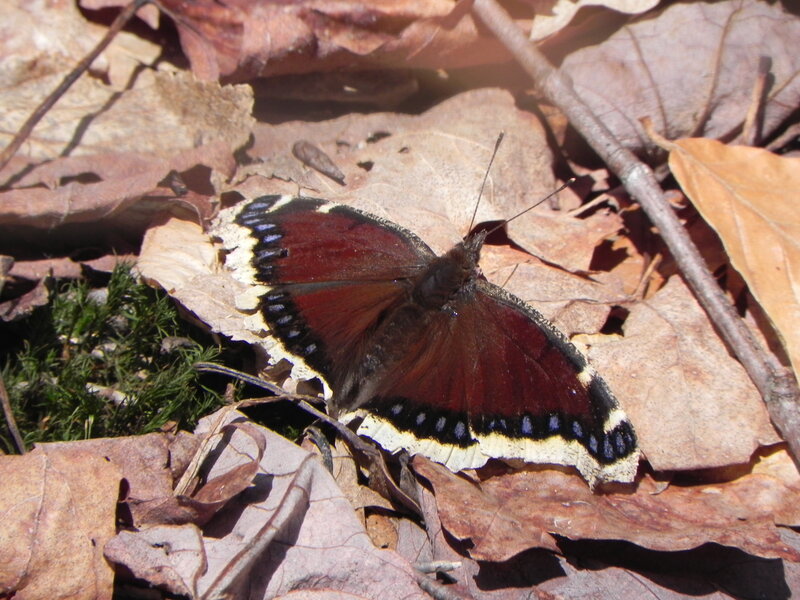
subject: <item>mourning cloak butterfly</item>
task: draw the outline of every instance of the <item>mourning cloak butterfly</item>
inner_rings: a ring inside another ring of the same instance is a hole
[[[355,209],[313,198],[265,195],[221,212],[215,232],[229,252],[226,260],[235,277],[251,287],[237,301],[238,307],[252,312],[256,325],[271,332],[272,358],[288,357],[305,377],[319,376],[333,392],[331,412],[344,421],[363,418],[358,430],[392,452],[403,449],[429,457],[455,471],[482,466],[491,457],[575,466],[591,485],[604,481],[633,481],[640,457],[633,429],[608,388],[574,346],[538,312],[483,277],[477,265],[484,234],[472,235],[439,258],[413,233],[397,225]]]

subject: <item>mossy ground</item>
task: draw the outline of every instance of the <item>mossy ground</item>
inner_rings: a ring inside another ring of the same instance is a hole
[[[190,430],[198,419],[222,404],[220,393],[202,385],[193,364],[199,361],[214,361],[221,352],[206,336],[183,321],[172,301],[165,295],[138,281],[129,265],[115,268],[106,287],[93,289],[84,281],[54,282],[50,303],[37,309],[26,320],[0,327],[0,366],[17,423],[28,450],[35,442],[73,440],[99,437],[136,435],[159,430],[171,421]],[[7,453],[16,452],[7,425],[0,426],[0,448]]]

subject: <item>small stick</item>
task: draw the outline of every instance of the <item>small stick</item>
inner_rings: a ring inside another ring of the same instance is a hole
[[[333,458],[330,444],[329,443],[320,429],[314,425],[310,425],[305,430],[313,442],[317,447],[320,453],[324,465],[328,472],[333,473]]]
[[[764,107],[765,105],[765,92],[767,85],[771,63],[771,59],[765,56],[761,56],[759,62],[758,70],[751,96],[751,103],[745,118],[742,133],[742,142],[747,145],[756,146],[760,141]]]
[[[198,371],[225,375],[244,382],[269,391],[278,396],[286,396],[287,392],[280,387],[276,385],[243,372],[211,362],[197,362],[192,365]]]
[[[26,452],[25,445],[15,420],[9,398],[2,375],[0,373],[0,403],[2,406],[7,425],[19,453],[24,455]]]
[[[610,198],[608,194],[602,194],[588,202],[566,212],[565,215],[571,217],[577,217],[582,214],[595,207],[609,202]],[[572,181],[576,180],[572,177]]]
[[[421,574],[417,575],[417,583],[421,589],[431,596],[435,600],[465,600],[466,597],[446,587],[440,583],[429,577]]]
[[[634,298],[640,297],[643,300],[648,281],[658,265],[661,263],[661,255],[656,255],[649,263],[647,267],[641,276],[636,288],[631,296]]]
[[[314,397],[288,393],[278,386],[243,372],[213,363],[199,362],[193,365],[199,371],[224,374],[269,391],[273,393],[276,397],[244,400],[230,406],[245,407],[281,400],[286,400],[294,403],[304,411],[331,426],[345,439],[359,451],[369,454],[374,448],[365,442],[344,424],[313,407],[310,403],[320,399]]]
[[[57,87],[35,110],[22,126],[11,142],[0,154],[0,171],[4,168],[32,132],[34,128],[38,123],[60,98],[80,77],[90,66],[99,55],[105,49],[132,17],[138,9],[153,0],[132,0],[122,11],[114,21],[103,38],[92,51],[81,60],[76,66],[62,81]]]
[[[431,573],[448,572],[461,568],[462,564],[461,561],[450,561],[436,560],[438,561],[420,562],[414,564],[414,568],[420,572],[427,574]]]

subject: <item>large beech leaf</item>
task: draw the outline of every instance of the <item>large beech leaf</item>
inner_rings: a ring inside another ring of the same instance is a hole
[[[669,165],[684,190],[703,217],[718,232],[733,265],[746,281],[752,293],[769,316],[780,335],[796,373],[800,374],[800,210],[800,159],[780,157],[762,149],[739,146],[731,147],[708,139],[684,139],[671,145]]]

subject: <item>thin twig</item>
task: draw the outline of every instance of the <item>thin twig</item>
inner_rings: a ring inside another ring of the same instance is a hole
[[[800,413],[798,409],[800,393],[792,376],[760,346],[723,293],[705,264],[698,250],[665,199],[664,194],[649,167],[641,162],[621,144],[575,92],[568,77],[556,70],[530,42],[508,14],[493,0],[474,0],[473,12],[506,47],[531,77],[539,90],[566,115],[570,123],[621,180],[629,194],[639,202],[671,251],[686,281],[724,339],[732,349],[765,400],[771,419],[788,443],[796,463],[800,455]]]
[[[3,379],[2,374],[0,374],[0,401],[6,421],[8,427],[17,449],[20,454],[25,454],[26,452],[25,446],[19,430],[16,423],[8,394]]]
[[[449,572],[462,567],[462,561],[447,561],[439,560],[437,561],[418,562],[414,564],[415,570],[425,574],[445,572]]]
[[[313,425],[306,427],[305,432],[316,446],[320,454],[323,463],[327,471],[333,474],[333,458],[331,446],[321,429]]]
[[[644,298],[649,280],[656,268],[661,262],[661,254],[657,255],[651,260],[642,274],[635,290],[631,295],[635,298]]]
[[[1,171],[16,153],[38,123],[68,89],[76,82],[133,16],[138,9],[152,1],[153,0],[132,0],[120,13],[112,24],[103,38],[88,55],[83,58],[70,73],[66,75],[59,85],[34,111],[22,126],[11,142],[0,154],[0,169]]]
[[[286,396],[287,392],[280,387],[276,385],[246,373],[216,363],[200,361],[193,364],[193,368],[201,372],[215,373],[228,376],[269,391],[278,396]]]
[[[435,600],[465,600],[466,596],[460,594],[455,591],[450,589],[433,579],[423,574],[418,574],[416,578],[418,586]]]
[[[421,514],[421,510],[417,502],[398,486],[389,472],[383,455],[375,446],[365,441],[345,425],[336,419],[313,407],[310,403],[318,400],[318,398],[302,395],[288,393],[278,386],[237,370],[212,363],[198,362],[193,366],[200,371],[224,374],[233,377],[275,393],[275,397],[244,400],[230,405],[229,408],[236,409],[279,400],[285,400],[295,403],[299,408],[335,429],[340,436],[354,449],[367,457],[373,466],[370,472],[376,478],[375,483],[395,500],[417,515]]]
[[[345,439],[358,450],[367,454],[374,451],[374,447],[364,441],[345,425],[321,411],[313,407],[311,403],[319,399],[309,396],[289,393],[276,385],[243,372],[210,362],[198,362],[193,365],[195,369],[204,372],[210,372],[227,375],[275,394],[274,398],[244,400],[236,403],[235,407],[242,408],[279,400],[285,400],[295,404],[304,411],[332,427]]]
[[[766,98],[765,94],[771,65],[771,61],[769,57],[762,56],[759,61],[758,69],[751,95],[751,103],[746,116],[742,132],[742,142],[747,145],[754,146],[760,143],[763,121],[764,110]]]

